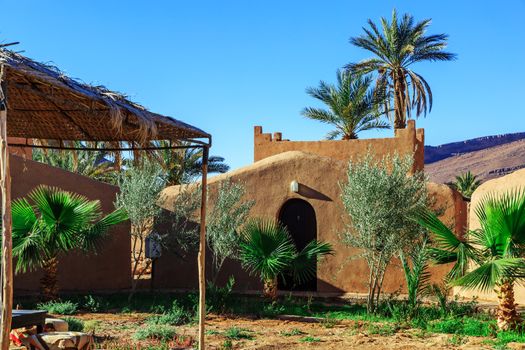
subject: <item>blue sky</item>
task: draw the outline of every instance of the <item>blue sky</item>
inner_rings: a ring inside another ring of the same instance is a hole
[[[284,137],[294,140],[314,140],[323,138],[330,127],[302,118],[300,112],[304,107],[319,105],[304,93],[305,87],[318,85],[319,80],[333,81],[337,69],[348,63],[370,57],[367,52],[353,47],[347,42],[350,36],[359,35],[368,18],[375,20],[389,15],[395,6],[399,12],[411,12],[417,19],[432,18],[431,33],[444,32],[450,34],[449,51],[459,54],[456,62],[421,64],[412,68],[427,79],[434,93],[434,108],[427,118],[418,120],[418,127],[426,128],[426,143],[433,145],[485,135],[525,131],[525,115],[522,108],[525,92],[525,55],[525,0],[487,1],[389,1],[383,0],[347,1],[158,1],[110,0],[71,1],[3,0],[0,42],[20,41],[18,48],[31,58],[56,64],[68,74],[89,83],[101,84],[124,93],[153,111],[172,116],[200,127],[214,135],[212,154],[224,156],[233,168],[251,163],[253,156],[253,125],[262,125],[267,132],[282,131]],[[361,137],[389,137],[393,131],[379,132],[371,131]]]

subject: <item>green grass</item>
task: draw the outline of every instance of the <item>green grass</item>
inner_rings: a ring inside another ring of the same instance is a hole
[[[310,343],[314,343],[321,342],[321,339],[316,337],[311,336],[307,336],[300,339],[298,340],[301,342]]]
[[[143,340],[152,339],[164,341],[169,341],[174,339],[176,335],[176,330],[173,326],[163,325],[154,324],[156,325],[148,324],[144,327],[139,329],[134,335],[134,339],[139,340]]]
[[[295,328],[289,331],[283,331],[279,334],[286,337],[294,336],[297,336],[305,334],[306,333],[296,328]]]
[[[238,340],[245,339],[250,340],[254,339],[254,337],[252,333],[251,335],[251,331],[241,328],[235,327],[230,327],[232,328],[228,328],[224,333],[224,336],[229,339],[232,340]]]

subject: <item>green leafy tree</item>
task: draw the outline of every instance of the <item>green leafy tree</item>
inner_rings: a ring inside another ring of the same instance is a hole
[[[13,256],[17,259],[16,272],[23,272],[37,268],[43,268],[44,276],[41,280],[42,294],[45,299],[52,300],[56,299],[59,291],[57,282],[58,262],[59,253],[66,253],[74,249],[82,249],[88,251],[95,251],[98,245],[111,227],[126,220],[127,216],[124,211],[118,209],[106,216],[102,214],[100,200],[91,201],[83,196],[53,187],[39,186],[30,192],[26,198],[18,199],[12,203]]]
[[[131,225],[132,255],[132,290],[129,297],[133,295],[140,278],[149,267],[152,262],[144,257],[145,239],[151,234],[155,224],[163,211],[157,204],[162,190],[165,186],[165,180],[159,165],[146,159],[141,164],[129,167],[126,171],[121,173],[119,180],[120,191],[117,195],[116,200],[116,206],[122,209],[128,214]]]
[[[327,135],[327,139],[333,139],[340,137],[345,140],[358,138],[358,133],[363,131],[375,129],[389,129],[389,124],[380,118],[386,112],[382,111],[385,98],[380,91],[376,91],[371,86],[372,82],[372,78],[368,76],[355,75],[348,72],[338,70],[337,75],[337,86],[321,81],[318,88],[308,88],[307,93],[314,98],[318,99],[326,105],[329,109],[315,108],[310,107],[304,109],[302,113],[304,117],[332,125],[336,128]]]
[[[213,283],[215,284],[221,269],[226,259],[238,259],[241,239],[238,230],[245,222],[251,209],[255,203],[252,199],[243,201],[242,198],[245,194],[246,190],[242,183],[234,182],[227,180],[220,184],[214,205],[210,209],[207,220],[207,242],[208,246],[212,252],[213,268]]]
[[[347,181],[343,184],[341,197],[350,221],[343,235],[344,242],[348,245],[360,249],[369,269],[367,308],[368,312],[375,312],[380,298],[385,271],[399,251],[405,251],[410,247],[421,237],[422,229],[411,219],[415,214],[427,206],[426,177],[420,172],[411,175],[413,160],[410,156],[402,157],[396,156],[386,156],[377,162],[369,152],[364,158],[356,162],[350,161],[347,173]]]
[[[373,53],[374,57],[365,60],[358,63],[352,63],[346,66],[352,72],[365,74],[373,72],[377,73],[377,90],[384,90],[384,95],[388,96],[390,101],[393,99],[394,111],[394,127],[397,129],[406,127],[406,120],[411,117],[411,110],[416,109],[416,117],[431,110],[433,98],[430,86],[422,76],[411,69],[412,64],[427,61],[449,61],[455,59],[455,54],[444,51],[447,45],[448,35],[444,34],[437,34],[427,35],[426,32],[432,20],[426,19],[417,23],[412,15],[404,14],[400,21],[394,8],[390,23],[386,18],[381,18],[380,25],[376,25],[372,20],[368,20],[369,28],[363,28],[364,34],[358,37],[351,37],[350,43]]]
[[[477,176],[472,174],[469,170],[467,172],[457,176],[453,185],[465,198],[470,199],[475,190],[481,185],[481,181],[477,179]]]
[[[439,264],[446,264],[453,263],[452,268],[447,277],[452,285],[464,287],[468,289],[478,289],[485,292],[495,289],[498,295],[499,303],[497,318],[498,327],[502,330],[515,329],[521,321],[516,309],[514,298],[514,285],[518,282],[522,282],[525,276],[525,209],[525,192],[521,190],[508,192],[502,195],[490,194],[484,197],[474,210],[482,228],[470,232],[464,237],[457,236],[431,212],[422,212],[417,216],[419,223],[433,233],[433,241],[432,258]]]
[[[265,297],[274,299],[277,297],[278,277],[287,274],[291,274],[298,285],[315,277],[318,259],[333,252],[330,244],[312,240],[303,250],[298,251],[286,228],[273,220],[264,220],[258,219],[249,221],[242,229],[241,233],[242,237],[240,259],[243,267],[252,275],[258,275],[263,283]]]

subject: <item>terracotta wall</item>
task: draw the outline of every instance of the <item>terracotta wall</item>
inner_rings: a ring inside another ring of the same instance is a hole
[[[395,137],[391,138],[347,140],[301,141],[282,140],[282,133],[278,132],[273,134],[268,133],[264,133],[261,126],[254,126],[254,162],[276,154],[291,151],[301,151],[328,157],[346,162],[352,159],[357,159],[365,155],[368,151],[380,158],[387,154],[392,155],[396,153],[400,155],[410,154],[414,156],[414,170],[423,170],[424,166],[424,129],[416,129],[415,120],[409,120],[406,129],[395,130]]]
[[[129,223],[127,222],[117,226],[111,230],[101,250],[96,255],[82,252],[72,252],[59,258],[59,283],[61,290],[65,292],[70,291],[75,292],[112,291],[130,288],[131,281]],[[103,211],[107,213],[115,209],[113,205],[118,188],[95,180],[43,164],[24,159],[13,155],[10,159],[12,179],[12,199],[23,197],[34,188],[41,184],[55,186],[84,195],[93,200],[97,199],[101,201]],[[40,279],[42,275],[40,271],[16,275],[14,284],[15,296],[38,291]]]
[[[518,189],[525,190],[525,169],[522,169],[505,176],[485,182],[473,193],[470,204],[469,223],[469,230],[475,230],[480,228],[480,224],[475,212],[476,209],[482,198],[489,194],[503,194],[509,191]],[[484,293],[474,290],[464,290],[461,288],[456,288],[455,293],[462,297],[471,298],[475,296],[480,300],[484,301],[497,302],[498,300],[496,295],[494,292]],[[525,286],[515,286],[515,295],[516,303],[521,305],[525,304]]]
[[[291,198],[299,198],[309,203],[314,209],[316,214],[318,239],[332,243],[335,250],[334,256],[329,257],[318,266],[318,292],[325,294],[362,293],[366,292],[366,283],[368,276],[368,270],[365,261],[355,258],[359,251],[347,247],[341,242],[340,233],[344,231],[344,221],[345,214],[340,196],[339,183],[346,179],[346,162],[305,152],[291,151],[267,157],[249,166],[212,178],[209,182],[211,208],[220,182],[229,179],[244,183],[247,191],[245,199],[254,199],[256,203],[251,212],[251,216],[277,218],[282,205]],[[190,256],[185,263],[173,255],[165,255],[156,262],[154,277],[155,286],[159,288],[197,288],[197,268],[195,256]],[[429,191],[434,200],[436,208],[440,208],[445,221],[459,230],[464,229],[466,217],[465,204],[457,193],[445,185],[429,184]],[[222,271],[220,281],[224,282],[229,275],[235,275],[237,282],[237,288],[245,290],[260,289],[258,280],[248,276],[242,270],[238,262],[231,262]],[[386,277],[384,285],[387,292],[397,291],[403,284],[404,278],[399,266],[393,266]],[[173,208],[173,201],[179,189],[171,186],[164,191],[163,206],[167,209]],[[438,282],[448,269],[442,267],[433,270],[433,278]],[[290,183],[294,180],[299,183],[299,193],[290,192]]]

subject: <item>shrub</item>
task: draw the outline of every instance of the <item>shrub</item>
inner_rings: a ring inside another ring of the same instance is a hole
[[[82,332],[84,329],[84,324],[82,320],[72,317],[67,317],[63,319],[68,323],[68,327],[69,331],[78,332]]]
[[[229,280],[224,287],[220,287],[212,282],[208,282],[207,286],[206,295],[206,301],[207,311],[210,312],[222,313],[225,312],[235,283],[235,280],[233,276],[230,276]]]
[[[173,326],[185,324],[190,322],[192,317],[192,313],[186,310],[179,304],[177,300],[175,300],[172,305],[171,309],[163,314],[162,315],[150,317],[147,321],[148,324],[153,325],[169,325]]]
[[[90,295],[88,295],[83,298],[82,308],[90,312],[95,313],[104,311],[108,309],[109,307],[109,303],[105,300],[99,297]]]
[[[78,304],[70,301],[50,301],[48,302],[37,304],[37,308],[43,310],[47,310],[47,312],[51,314],[66,315],[72,315],[76,313],[78,308]]]
[[[235,340],[246,339],[250,340],[254,338],[252,334],[250,334],[247,330],[240,328],[234,327],[230,327],[232,328],[229,328],[225,331],[224,336],[229,339]]]
[[[176,335],[176,329],[172,326],[157,324],[147,324],[145,327],[141,328],[133,335],[136,340],[141,340],[154,339],[164,341],[169,341],[174,339]]]
[[[84,332],[91,333],[95,333],[100,324],[100,321],[96,320],[88,320],[83,322],[84,330]]]

